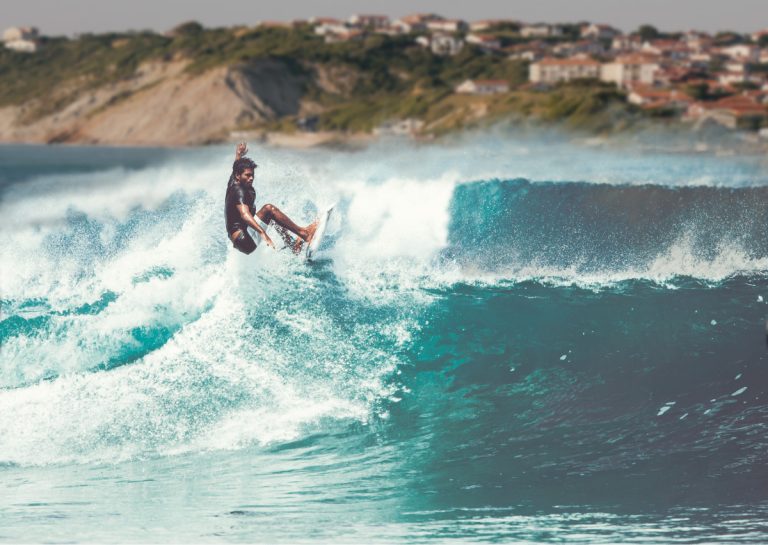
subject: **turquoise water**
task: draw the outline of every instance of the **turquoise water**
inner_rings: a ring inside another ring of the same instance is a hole
[[[768,169],[763,158],[646,154],[588,148],[552,137],[533,140],[495,135],[439,146],[408,146],[386,142],[361,152],[255,150],[257,200],[274,203],[303,224],[326,203],[339,203],[319,259],[311,264],[263,247],[249,257],[234,252],[225,238],[221,206],[232,152],[228,147],[178,150],[0,146],[0,304],[0,542],[278,542],[765,543],[768,537],[767,355],[765,333],[768,291]]]

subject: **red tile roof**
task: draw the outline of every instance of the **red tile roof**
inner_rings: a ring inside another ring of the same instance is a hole
[[[563,58],[565,59],[548,57],[540,60],[538,64],[546,66],[575,66],[579,65],[590,66],[598,66],[602,63],[593,59],[587,58]]]

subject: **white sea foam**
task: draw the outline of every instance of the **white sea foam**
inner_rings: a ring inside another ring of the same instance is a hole
[[[41,464],[74,461],[114,461],[156,453],[176,453],[190,450],[227,449],[294,439],[307,427],[325,418],[367,420],[375,403],[393,391],[384,378],[393,371],[397,359],[377,350],[369,335],[383,335],[364,324],[350,332],[327,320],[319,323],[317,308],[306,310],[316,327],[289,332],[276,330],[276,323],[267,319],[272,313],[258,307],[259,300],[274,300],[277,293],[296,305],[294,290],[312,302],[312,279],[299,284],[282,281],[273,282],[261,271],[242,271],[243,260],[232,253],[221,271],[229,282],[211,289],[216,292],[212,307],[184,328],[166,344],[134,364],[106,372],[66,375],[56,380],[0,392],[0,460],[23,464]],[[123,329],[124,325],[111,323],[103,327],[111,331]],[[61,349],[61,342],[47,342],[47,350]],[[242,296],[247,293],[256,295],[255,305]]]

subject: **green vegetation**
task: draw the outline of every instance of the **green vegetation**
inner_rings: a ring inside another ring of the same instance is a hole
[[[441,131],[506,116],[531,115],[546,121],[560,121],[603,129],[609,127],[607,121],[597,121],[602,113],[628,109],[623,98],[614,88],[596,82],[578,83],[558,87],[550,92],[527,91],[528,67],[526,62],[507,59],[505,55],[489,53],[468,44],[460,54],[452,57],[437,56],[415,43],[413,36],[370,35],[363,40],[328,44],[307,25],[294,28],[204,28],[197,22],[186,22],[164,36],[151,32],[87,34],[74,39],[47,38],[38,53],[27,54],[0,49],[0,106],[28,103],[27,119],[33,120],[63,108],[84,91],[133,77],[141,64],[150,61],[185,60],[187,73],[198,74],[215,67],[234,65],[267,58],[279,60],[296,73],[308,76],[304,96],[321,107],[317,126],[321,129],[349,131],[368,131],[388,119],[418,118],[425,121],[430,130]],[[475,97],[457,96],[452,89],[464,80],[480,78],[506,80],[512,92],[502,95]],[[346,84],[332,88],[317,77],[320,70],[348,74]],[[507,43],[523,42],[514,25],[490,31]],[[297,119],[288,117],[277,120],[270,125],[287,131]],[[130,97],[127,91],[115,97],[102,110]],[[568,35],[578,33],[578,25],[567,29]]]
[[[42,115],[59,107],[74,99],[80,89],[95,87],[133,75],[141,62],[147,59],[162,56],[171,40],[153,33],[147,32],[127,35],[114,34],[84,35],[78,39],[52,38],[44,40],[41,49],[35,54],[20,53],[5,49],[0,50],[0,106],[21,103],[34,98],[46,103],[38,113]]]
[[[730,31],[725,31],[719,32],[714,36],[714,44],[717,46],[727,46],[739,44],[743,43],[747,40],[744,36],[736,32]]]

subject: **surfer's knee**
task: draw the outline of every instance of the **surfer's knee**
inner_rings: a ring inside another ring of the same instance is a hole
[[[269,223],[275,216],[275,213],[279,210],[274,205],[270,204],[264,204],[261,208],[257,214],[265,223]]]

